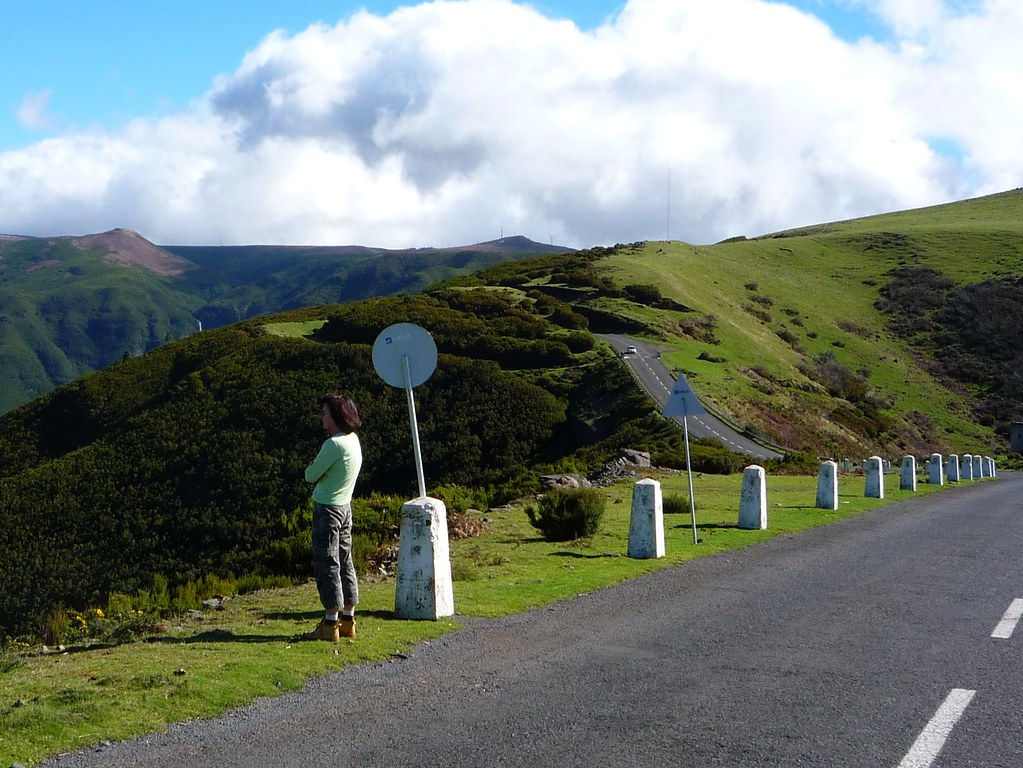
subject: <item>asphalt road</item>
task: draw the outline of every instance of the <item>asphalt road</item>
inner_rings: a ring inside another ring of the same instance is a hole
[[[48,766],[297,766],[531,766],[722,766],[752,768],[779,766],[1017,768],[1023,764],[1023,629],[1002,640],[990,636],[1015,598],[1023,597],[1023,475],[1010,475],[901,503],[826,527],[689,563],[543,609],[502,620],[470,621],[466,629],[418,648],[407,660],[358,666],[315,680],[304,690],[261,702],[218,720],[185,723],[155,736],[53,760]],[[958,720],[943,709],[936,735],[921,737],[951,691],[974,692],[952,696],[953,704],[969,699]],[[919,741],[924,758],[903,761]]]
[[[626,354],[623,358],[636,375],[644,389],[662,410],[667,401],[676,379],[668,370],[658,356],[654,347],[639,340],[616,334],[597,334],[598,338],[605,340],[619,353],[624,353],[630,345],[636,347],[637,354]],[[708,412],[700,415],[687,417],[690,436],[695,438],[712,437],[719,440],[732,451],[763,459],[780,458],[782,454],[751,440]],[[682,423],[682,417],[674,417],[677,422]]]

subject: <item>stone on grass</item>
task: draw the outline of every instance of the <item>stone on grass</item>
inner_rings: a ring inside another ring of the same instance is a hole
[[[454,605],[447,526],[446,509],[443,501],[429,497],[422,497],[406,502],[402,507],[395,599],[395,615],[401,619],[433,620],[454,615]]]
[[[916,461],[915,457],[911,455],[906,455],[901,462],[900,485],[900,490],[909,490],[915,492],[917,488]]]
[[[543,492],[550,492],[568,489],[588,488],[592,487],[591,483],[583,476],[576,474],[557,474],[553,475],[544,475],[540,476],[540,484]]]
[[[765,472],[764,468],[756,465],[751,465],[746,468],[743,473],[738,524],[738,528],[758,530],[767,529],[767,508]]]
[[[664,557],[665,553],[662,495],[660,482],[650,479],[643,479],[634,484],[627,555],[632,558],[643,559]]]
[[[961,480],[974,480],[973,463],[973,456],[970,454],[963,454],[961,462]]]
[[[884,499],[884,483],[883,460],[877,456],[872,456],[864,461],[864,468],[866,473],[865,486],[865,497]]]
[[[959,482],[961,478],[960,467],[960,458],[958,454],[950,454],[947,461],[946,468],[946,475],[949,483]]]
[[[829,460],[821,462],[819,470],[815,508],[834,510],[838,510],[838,470],[837,463]]]
[[[638,467],[651,467],[651,454],[647,452],[631,449],[621,449],[621,457],[625,459],[628,463]]]

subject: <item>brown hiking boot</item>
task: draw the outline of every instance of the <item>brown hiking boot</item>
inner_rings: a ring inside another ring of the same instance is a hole
[[[336,621],[332,622],[325,619],[321,619],[317,626],[310,632],[303,634],[301,637],[306,640],[322,640],[337,643],[339,640],[339,622]]]
[[[338,624],[340,637],[349,638],[355,638],[356,636],[355,622],[354,617],[350,617],[340,616]]]

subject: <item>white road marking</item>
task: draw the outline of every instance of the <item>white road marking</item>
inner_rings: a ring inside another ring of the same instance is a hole
[[[1009,607],[999,623],[991,635],[991,637],[1001,639],[1009,639],[1023,615],[1023,598],[1013,600]]]
[[[934,761],[943,747],[951,731],[963,714],[975,695],[976,691],[963,689],[953,689],[911,747],[909,751],[899,764],[897,768],[928,768]]]

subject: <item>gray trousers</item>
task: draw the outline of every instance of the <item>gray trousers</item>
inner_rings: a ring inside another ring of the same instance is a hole
[[[326,505],[316,502],[314,506],[312,528],[313,566],[318,593],[325,610],[334,611],[345,605],[356,605],[359,600],[357,576],[351,556],[352,542],[352,518],[351,505],[338,506]]]

